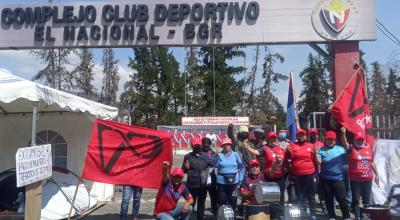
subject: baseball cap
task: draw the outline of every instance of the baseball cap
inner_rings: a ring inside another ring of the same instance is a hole
[[[243,132],[249,133],[249,130],[247,126],[240,126],[239,129],[239,133],[245,133]]]
[[[354,136],[354,139],[357,139],[355,140],[360,139],[364,139],[365,141],[365,135],[363,133],[359,132],[360,133],[356,133]]]
[[[202,142],[200,138],[196,137],[194,138],[193,138],[191,142],[192,146],[198,145],[202,145]]]
[[[180,168],[175,168],[172,172],[172,176],[176,177],[180,177],[183,178],[184,176],[184,171]]]
[[[304,129],[298,129],[296,132],[296,134],[304,134],[305,136],[306,132]]]
[[[310,128],[308,131],[309,134],[313,134],[311,133],[318,134],[319,133],[317,128]]]
[[[267,136],[268,138],[272,138],[273,137],[278,138],[278,134],[277,136],[276,132],[269,132]]]
[[[260,164],[258,160],[252,159],[254,160],[250,160],[249,162],[249,166],[251,167],[256,166],[254,165],[260,166]]]
[[[336,137],[337,137],[335,132],[333,131],[328,131],[327,133],[326,131],[325,138],[326,139],[336,139]]]

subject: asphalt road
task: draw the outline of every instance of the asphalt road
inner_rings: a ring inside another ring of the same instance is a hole
[[[83,219],[90,220],[112,220],[119,219],[119,215],[121,200],[121,187],[116,187],[115,197],[114,202],[107,203],[107,204],[96,210],[89,215]],[[140,210],[140,214],[139,219],[154,219],[152,215],[155,203],[155,199],[157,192],[156,190],[144,189],[142,195]],[[206,206],[205,219],[212,219],[212,215],[210,211],[210,204],[209,197],[207,197]],[[175,155],[174,160],[173,167],[181,166],[183,158],[183,155]],[[324,220],[329,218],[324,217],[323,215],[318,215],[318,219]],[[131,213],[132,203],[131,201],[128,213]],[[337,208],[337,215],[341,216],[340,210]],[[321,210],[317,208],[317,213],[321,214]],[[196,219],[195,215],[192,214],[191,219]],[[180,202],[184,202],[181,199]]]

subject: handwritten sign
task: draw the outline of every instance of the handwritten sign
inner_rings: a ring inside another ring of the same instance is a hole
[[[47,178],[52,175],[52,157],[51,144],[46,144],[48,145],[43,145],[31,147],[19,148],[16,154],[16,169],[17,183],[17,187],[25,186],[33,183]]]

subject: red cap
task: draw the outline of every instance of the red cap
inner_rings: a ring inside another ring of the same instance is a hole
[[[364,134],[359,132],[360,133],[356,133],[354,136],[354,139],[357,140],[357,139],[361,139],[365,140],[365,135]]]
[[[309,134],[313,134],[311,133],[318,134],[319,133],[317,128],[310,128],[308,131]]]
[[[228,144],[232,145],[232,142],[230,138],[223,138],[221,146],[222,144],[222,146]]]
[[[254,165],[260,166],[260,164],[258,160],[252,159],[254,160],[250,160],[249,162],[249,166],[251,167],[256,166]]]
[[[172,172],[172,176],[176,177],[177,176],[181,177],[182,179],[184,176],[184,171],[180,168],[175,168]]]
[[[269,132],[267,136],[268,138],[269,139],[273,137],[278,138],[278,134],[277,136],[276,132]]]
[[[202,142],[200,138],[196,137],[192,139],[191,142],[192,146],[198,145],[202,145]]]
[[[326,131],[325,138],[326,139],[335,139],[336,141],[336,137],[337,137],[335,132],[333,131],[328,131],[327,133]]]
[[[304,134],[305,136],[306,132],[304,129],[298,129],[296,132],[296,134]]]

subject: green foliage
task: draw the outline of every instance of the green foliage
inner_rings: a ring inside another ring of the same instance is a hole
[[[199,67],[199,71],[202,73],[204,88],[203,98],[204,102],[196,110],[196,114],[204,116],[210,115],[225,116],[230,116],[235,115],[241,101],[244,96],[243,90],[244,84],[244,79],[236,80],[235,76],[244,71],[244,67],[240,65],[230,66],[227,62],[236,58],[243,57],[245,55],[241,47],[215,47],[213,52],[213,47],[202,47],[198,52],[198,57],[202,62]],[[215,93],[215,103],[214,100],[214,91]],[[215,113],[214,110],[214,102],[215,104]],[[215,84],[215,91],[214,88],[214,82]],[[214,56],[215,60],[212,60]]]
[[[38,72],[32,79],[34,81],[39,81],[46,85],[56,89],[66,91],[70,91],[74,86],[73,80],[74,80],[73,74],[64,67],[68,62],[67,57],[74,51],[71,49],[42,49],[40,50],[31,50],[30,54],[38,58],[38,60],[46,66]]]
[[[134,48],[134,58],[130,58],[128,66],[134,71],[130,80],[124,85],[124,91],[121,96],[121,105],[123,109],[129,113],[132,118],[134,124],[143,125],[147,127],[156,128],[157,125],[164,124],[177,124],[180,120],[182,114],[183,88],[182,77],[179,71],[179,64],[171,53],[164,47],[156,48]]]
[[[120,77],[118,71],[118,61],[115,57],[113,49],[109,48],[107,48],[103,50],[102,64],[103,68],[103,76],[101,93],[100,100],[103,103],[108,105],[116,103],[116,99],[118,88]]]
[[[303,88],[300,94],[300,99],[299,103],[300,111],[300,122],[303,128],[307,120],[308,115],[312,112],[325,112],[332,100],[331,97],[331,86],[327,70],[327,61],[323,60],[320,56],[314,56],[310,53],[307,59],[307,64],[300,74],[301,79],[303,84]]]
[[[80,50],[79,58],[80,56],[80,63],[72,72],[74,76],[75,82],[76,82],[75,89],[77,89],[78,95],[88,99],[94,100],[97,96],[96,91],[92,83],[94,79],[94,70],[93,72],[94,65],[93,54],[91,50],[86,48],[84,48]]]

